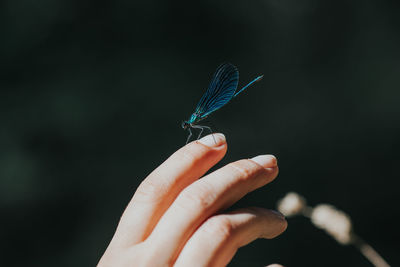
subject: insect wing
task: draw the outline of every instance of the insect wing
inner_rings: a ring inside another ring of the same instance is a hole
[[[233,65],[229,63],[224,63],[218,67],[214,74],[209,86],[206,92],[202,97],[197,105],[195,113],[201,118],[205,117],[214,111],[220,108],[230,101],[233,97],[238,85],[239,75],[237,68]]]

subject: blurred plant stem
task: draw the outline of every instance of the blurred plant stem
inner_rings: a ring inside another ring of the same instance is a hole
[[[375,266],[378,267],[390,267],[390,265],[384,260],[382,256],[380,256],[376,250],[362,239],[360,237],[353,233],[352,236],[352,242],[351,242],[361,253],[363,255]]]
[[[294,192],[289,192],[284,198],[278,201],[277,209],[287,217],[299,215],[309,218],[313,225],[318,228],[323,230],[340,244],[343,245],[354,245],[359,250],[361,254],[369,260],[374,267],[390,267],[390,265],[379,255],[375,249],[354,233],[352,223],[349,215],[333,206],[328,204],[319,204],[314,207],[308,206],[306,204],[306,199],[302,196]]]

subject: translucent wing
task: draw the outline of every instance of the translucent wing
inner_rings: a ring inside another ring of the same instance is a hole
[[[203,118],[205,117],[214,111],[220,108],[230,101],[233,97],[237,88],[238,84],[239,77],[239,73],[236,67],[229,63],[224,63],[218,67],[205,94],[201,98],[197,106],[194,114],[199,118]]]

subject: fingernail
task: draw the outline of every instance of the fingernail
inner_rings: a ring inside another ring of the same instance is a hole
[[[265,168],[269,168],[277,166],[277,160],[275,156],[271,155],[260,155],[250,159],[253,161],[257,163]]]
[[[285,219],[285,216],[280,212],[275,210],[271,210],[272,212],[276,214],[276,215],[282,219]]]
[[[210,134],[198,140],[201,143],[209,147],[216,147],[220,146],[226,142],[225,136],[223,134],[219,133],[214,133],[216,134]]]

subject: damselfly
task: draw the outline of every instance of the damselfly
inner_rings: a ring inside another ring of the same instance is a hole
[[[262,79],[263,75],[259,76],[238,91],[236,92],[239,79],[239,73],[236,67],[229,63],[224,63],[217,68],[216,72],[215,72],[207,90],[202,97],[196,107],[195,111],[188,120],[182,122],[182,129],[188,129],[189,133],[186,143],[188,143],[192,135],[191,128],[200,129],[200,132],[197,139],[199,139],[205,128],[212,133],[211,127],[201,125],[196,124],[206,118],[213,112],[219,109],[251,85],[256,82]]]

